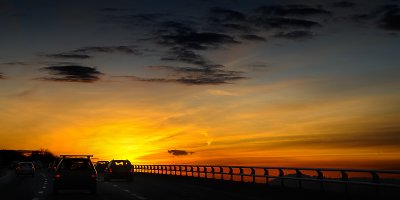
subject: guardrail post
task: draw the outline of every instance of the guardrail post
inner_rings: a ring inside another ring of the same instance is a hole
[[[256,181],[256,175],[255,177],[256,173],[255,175],[255,169],[253,168],[251,168],[252,180],[254,184]]]
[[[197,166],[196,165],[197,177],[200,178],[200,168],[201,167]]]
[[[348,182],[347,184],[348,179],[348,175],[346,171],[342,170],[341,171],[341,177],[342,181],[346,182],[344,183],[345,185],[345,192],[347,195],[348,191]]]
[[[215,179],[215,170],[213,166],[211,168],[212,175],[212,179]]]
[[[184,166],[185,174],[185,176],[188,176],[188,167],[186,166]]]
[[[302,174],[300,170],[298,169],[296,169],[296,177],[298,178],[299,188],[300,189],[302,189],[302,182],[301,177],[302,179]]]
[[[281,181],[281,186],[284,186],[284,173],[283,169],[279,168],[278,171],[279,169],[279,177]]]
[[[371,172],[372,176],[372,180],[374,184],[375,183],[376,184],[375,188],[375,192],[376,196],[380,196],[380,189],[379,185],[380,181],[380,178],[377,172],[373,171]]]
[[[241,182],[244,182],[244,179],[243,168],[239,167],[241,168],[239,168],[241,177]]]
[[[207,169],[204,165],[203,169],[205,174],[205,178],[207,179]]]
[[[233,168],[229,166],[229,173],[231,177],[231,181],[233,181]]]
[[[267,168],[264,168],[264,176],[266,179],[266,185],[269,185],[269,172]]]
[[[218,167],[220,168],[221,180],[224,180],[224,174],[223,167],[222,166]]]
[[[322,171],[318,169],[316,170],[317,172],[317,177],[320,181],[320,190],[323,191],[324,191],[324,176]]]

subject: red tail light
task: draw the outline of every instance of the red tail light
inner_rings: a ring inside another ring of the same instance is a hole
[[[56,174],[55,177],[56,179],[60,179],[61,178],[61,174]]]
[[[93,174],[92,173],[91,178],[96,179],[97,178],[96,174]]]
[[[109,168],[109,172],[112,173],[112,168]]]
[[[131,173],[135,172],[134,171],[131,167],[130,172]]]

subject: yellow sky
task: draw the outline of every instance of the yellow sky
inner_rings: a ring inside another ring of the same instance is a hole
[[[391,111],[399,109],[398,96],[391,94],[376,96],[366,94],[341,98],[333,98],[327,97],[311,98],[307,94],[316,80],[292,80],[265,85],[251,84],[233,88],[229,85],[216,87],[199,87],[168,85],[162,86],[143,83],[134,83],[130,85],[123,82],[103,83],[103,87],[95,87],[89,84],[56,83],[42,88],[40,82],[29,86],[25,91],[17,91],[9,93],[9,98],[1,100],[1,147],[9,149],[29,149],[46,148],[58,154],[67,153],[89,153],[100,159],[126,158],[138,163],[185,163],[208,164],[276,165],[304,166],[344,166],[343,160],[349,166],[390,168],[398,164],[400,149],[396,143],[398,130],[396,126],[400,113]],[[185,150],[194,154],[183,156],[174,156],[166,152],[172,149]]]

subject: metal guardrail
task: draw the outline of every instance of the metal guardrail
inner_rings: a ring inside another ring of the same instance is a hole
[[[249,166],[219,166],[197,165],[134,165],[133,168],[136,173],[146,173],[166,175],[171,175],[195,177],[202,178],[245,182],[260,183],[259,179],[262,179],[261,183],[269,184],[274,180],[280,180],[280,184],[284,186],[284,180],[294,180],[298,182],[298,187],[302,189],[302,183],[307,181],[318,182],[321,190],[324,190],[324,183],[336,183],[343,184],[345,188],[345,192],[348,192],[348,188],[350,184],[375,186],[377,195],[381,187],[389,187],[400,188],[400,170],[374,170],[352,169],[324,168],[305,168],[283,167],[271,167]],[[355,178],[351,177],[351,173],[356,173],[369,174],[369,177],[363,177],[367,181],[362,181]],[[397,179],[398,181],[394,183],[389,183],[383,182],[388,178]],[[327,174],[331,174],[334,173],[339,174],[339,177],[334,178],[324,176]],[[235,179],[234,177],[239,178],[239,180]],[[314,175],[309,175],[307,174],[316,174]]]

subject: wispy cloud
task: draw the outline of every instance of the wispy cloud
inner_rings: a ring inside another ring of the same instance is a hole
[[[397,5],[395,8],[391,8],[387,10],[383,16],[379,21],[378,23],[381,28],[387,30],[396,31],[400,31],[400,9]]]
[[[266,41],[266,38],[253,34],[246,34],[244,35],[240,35],[240,39],[241,38],[245,40],[254,41]]]
[[[0,79],[5,79],[4,74],[2,73],[0,73]]]
[[[55,54],[50,54],[46,55],[46,56],[54,58],[65,59],[87,59],[92,57],[90,56],[85,54],[81,54],[65,53],[59,53]]]
[[[298,5],[279,5],[265,6],[261,6],[256,9],[256,11],[261,13],[267,16],[304,16],[323,15],[329,15],[332,13],[331,12],[322,8],[318,7],[311,7],[311,6],[296,4]]]
[[[305,31],[297,30],[298,31],[282,32],[278,32],[278,33],[274,35],[274,37],[281,38],[290,39],[295,40],[308,39],[312,38],[314,35],[313,33],[309,31]]]
[[[99,72],[96,68],[76,65],[68,65],[64,66],[54,66],[44,67],[40,70],[47,71],[51,76],[39,78],[39,80],[53,81],[72,82],[80,82],[89,83],[97,81],[101,78],[98,77],[104,73]]]
[[[141,55],[142,53],[138,50],[136,46],[126,46],[122,45],[120,46],[91,46],[80,48],[72,51],[70,52],[77,53],[121,53],[137,55]]]
[[[168,73],[168,78],[140,78],[136,77],[137,80],[151,82],[172,82],[184,84],[189,85],[211,85],[224,84],[231,83],[238,80],[244,79],[247,77],[242,76],[242,72],[237,71],[233,71],[224,69],[224,66],[220,65],[211,66],[199,68],[184,67],[162,66],[150,66],[146,68],[153,70],[159,70],[164,71]]]
[[[340,1],[336,2],[332,3],[332,4],[334,7],[343,8],[352,8],[356,7],[357,4],[353,3],[355,2],[345,1]]]

